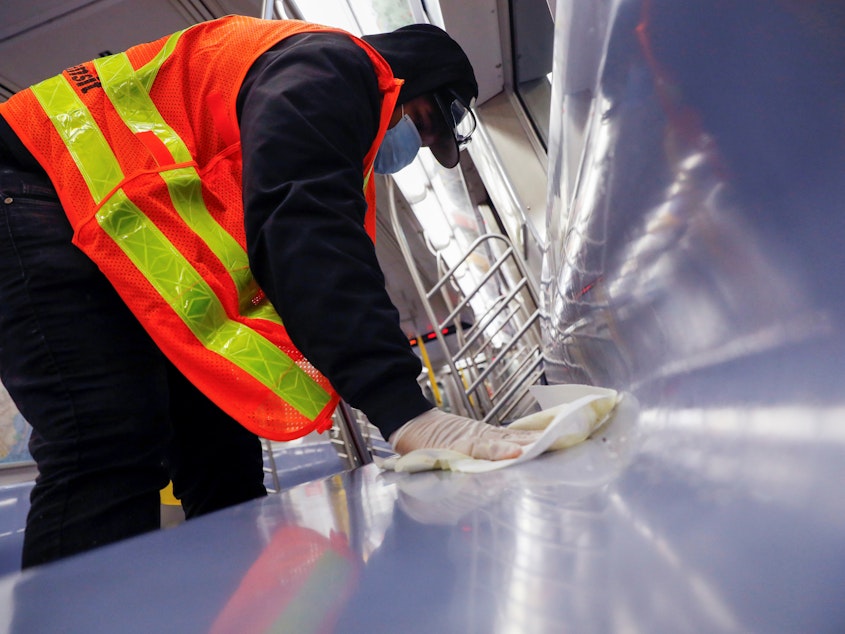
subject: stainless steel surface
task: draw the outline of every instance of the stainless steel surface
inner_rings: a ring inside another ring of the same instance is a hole
[[[755,1],[744,3],[641,1],[591,3],[589,9],[571,0],[558,3],[558,36],[554,82],[556,111],[550,160],[550,233],[543,280],[547,374],[552,382],[586,382],[635,390],[647,404],[680,406],[820,403],[841,402],[845,259],[842,248],[845,231],[845,118],[845,26],[836,2],[802,4]],[[569,34],[604,32],[587,45]],[[590,109],[584,120],[572,105],[580,103]]]
[[[262,4],[261,8],[260,17],[264,19],[271,19],[274,17],[276,0],[262,0]]]
[[[264,462],[264,483],[267,490],[272,492],[291,488],[300,484],[331,476],[350,467],[335,449],[327,434],[322,435],[315,432],[299,440],[283,443],[265,441]],[[17,467],[0,468],[0,576],[19,570],[26,518],[30,505],[29,497],[37,472],[35,465],[24,465]],[[185,519],[181,507],[162,503],[162,527],[179,525]],[[385,455],[384,443],[370,442],[371,448],[378,455]]]
[[[478,476],[443,473],[402,474],[380,473],[374,464],[197,520],[23,574],[0,578],[1,632],[310,632],[840,632],[845,625],[843,539],[845,503],[836,486],[815,486],[818,476],[830,484],[842,481],[842,431],[833,433],[839,445],[820,441],[838,427],[842,412],[810,417],[799,414],[800,433],[783,424],[779,435],[770,434],[766,417],[747,419],[744,411],[725,409],[717,415],[690,410],[682,416],[647,410],[634,424],[607,427],[584,445],[509,469]]]
[[[634,392],[642,405],[641,446],[630,467],[596,500],[614,516],[610,529],[603,519],[584,533],[618,546],[623,523],[630,540],[625,548],[611,547],[605,576],[573,574],[573,582],[596,606],[596,631],[723,632],[845,632],[845,503],[837,485],[845,480],[845,255],[845,179],[845,28],[839,3],[614,1],[586,3],[558,0],[553,99],[552,143],[550,150],[549,243],[543,279],[547,376],[551,382],[587,382]]]

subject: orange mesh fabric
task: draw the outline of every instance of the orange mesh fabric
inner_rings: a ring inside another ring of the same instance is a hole
[[[174,207],[164,179],[168,170],[191,165],[202,177],[202,197],[209,214],[245,250],[241,184],[241,159],[235,108],[237,93],[248,68],[260,54],[292,33],[332,29],[297,21],[267,21],[239,16],[231,16],[197,25],[181,33],[171,51],[173,40],[168,38],[130,48],[125,54],[136,71],[169,53],[157,71],[148,93],[157,110],[188,148],[192,161],[167,165],[168,155],[157,139],[136,134],[128,127],[103,90],[74,88],[116,158],[123,176],[113,187],[138,207],[214,292],[230,323],[244,324],[287,354],[300,370],[328,393],[328,401],[315,416],[305,415],[250,373],[204,345],[156,289],[148,272],[141,271],[95,218],[98,205],[67,147],[31,90],[22,91],[0,106],[0,111],[53,180],[75,232],[74,242],[95,261],[162,350],[192,382],[223,409],[249,429],[270,439],[287,440],[329,427],[338,398],[327,379],[317,372],[291,343],[283,327],[274,320],[251,317],[240,309],[238,294],[229,272],[206,242],[186,225]],[[383,95],[380,130],[361,168],[368,174],[396,101],[401,81],[394,79],[388,65],[368,44],[354,39],[371,57]],[[369,207],[365,224],[373,240],[375,236],[374,184],[370,177],[366,190]],[[93,62],[76,67],[75,73],[87,73],[97,80]],[[263,298],[256,286],[253,300],[259,304]]]

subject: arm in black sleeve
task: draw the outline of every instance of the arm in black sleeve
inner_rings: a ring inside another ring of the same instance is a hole
[[[406,421],[432,407],[415,381],[422,367],[399,326],[399,314],[388,297],[373,243],[362,227],[367,206],[363,191],[363,159],[376,135],[380,105],[376,74],[365,52],[344,34],[309,34],[291,37],[261,57],[249,71],[238,98],[244,168],[243,185],[248,254],[255,277],[281,317],[293,342],[348,403],[362,410],[386,437]]]

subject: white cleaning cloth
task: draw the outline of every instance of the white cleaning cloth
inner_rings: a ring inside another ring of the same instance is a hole
[[[621,397],[616,391],[592,386],[571,385],[552,387],[569,389],[560,390],[559,400],[574,399],[517,420],[508,427],[512,429],[525,429],[544,430],[536,442],[523,447],[523,452],[518,458],[495,461],[474,459],[462,453],[444,449],[418,449],[401,456],[394,456],[385,460],[377,460],[377,464],[384,469],[400,472],[415,472],[441,469],[469,473],[478,473],[496,470],[532,459],[547,451],[565,449],[586,440],[593,432],[608,421]]]

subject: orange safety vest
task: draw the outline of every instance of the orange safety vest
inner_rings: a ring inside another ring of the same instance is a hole
[[[260,436],[284,441],[329,428],[338,397],[331,385],[292,344],[280,319],[255,282],[248,265],[242,203],[242,160],[235,102],[245,74],[261,54],[288,36],[305,32],[345,32],[299,21],[268,21],[240,16],[230,16],[190,27],[171,36],[77,66],[17,94],[0,106],[1,114],[48,173],[55,186],[74,231],[73,242],[96,263],[163,352],[189,380],[232,417]],[[363,162],[363,185],[368,205],[365,226],[371,238],[375,239],[375,188],[372,166],[403,82],[395,78],[386,62],[368,43],[349,35],[371,59],[383,99],[378,133]]]

